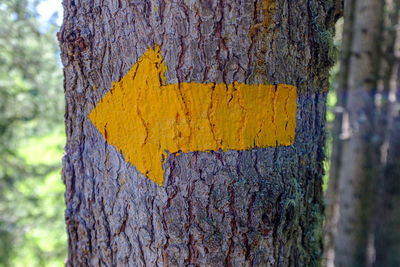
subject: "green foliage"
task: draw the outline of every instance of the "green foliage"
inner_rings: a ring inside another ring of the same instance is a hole
[[[63,217],[64,205],[63,196],[64,188],[60,176],[62,149],[65,139],[63,129],[63,98],[61,65],[58,58],[58,47],[55,36],[56,25],[40,25],[37,12],[35,10],[38,3],[26,0],[1,0],[0,5],[0,197],[0,266],[61,266],[66,253],[66,235]]]

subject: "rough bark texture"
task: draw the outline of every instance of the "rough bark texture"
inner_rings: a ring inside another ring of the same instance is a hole
[[[326,89],[328,85],[328,69],[333,64],[332,51],[333,24],[337,16],[336,1],[270,1],[184,1],[64,0],[64,22],[59,34],[65,78],[67,144],[63,164],[63,178],[66,185],[66,220],[69,237],[68,266],[313,266],[319,263],[322,252],[322,180]],[[155,44],[159,44],[167,66],[166,83],[191,82],[287,83],[298,87],[296,138],[293,145],[240,151],[195,152],[169,156],[163,167],[166,171],[164,186],[160,187],[139,173],[131,164],[127,163],[117,149],[107,143],[88,118],[88,114],[111,87],[111,82],[120,79],[147,49]]]
[[[376,155],[375,122],[375,114],[376,110],[374,101],[377,85],[377,77],[380,51],[379,49],[382,12],[383,8],[383,0],[366,0],[364,1],[356,1],[353,34],[352,51],[348,76],[348,88],[346,98],[346,112],[348,113],[347,132],[344,137],[348,140],[343,141],[339,180],[340,208],[340,218],[338,224],[338,232],[335,241],[335,262],[337,266],[369,266],[373,255],[368,249],[373,243],[373,228],[376,200],[376,189],[379,166],[379,159]]]

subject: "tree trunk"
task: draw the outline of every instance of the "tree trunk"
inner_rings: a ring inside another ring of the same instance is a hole
[[[375,246],[376,248],[376,261],[374,266],[400,266],[400,248],[399,244],[400,236],[400,214],[397,207],[400,205],[400,189],[398,180],[400,176],[400,137],[399,133],[400,127],[400,63],[399,59],[400,51],[400,36],[399,27],[400,1],[386,0],[386,18],[384,46],[383,50],[385,53],[382,59],[383,72],[381,76],[381,83],[383,87],[380,91],[382,105],[380,123],[383,130],[383,140],[381,149],[382,153],[381,160],[382,169],[380,175],[378,199],[378,210],[376,214]]]
[[[368,256],[368,248],[373,242],[373,220],[376,202],[376,187],[379,168],[377,164],[380,158],[376,156],[375,123],[375,107],[374,100],[377,84],[377,78],[379,57],[379,38],[383,4],[381,0],[367,0],[363,1],[356,1],[353,34],[352,51],[348,76],[348,87],[346,99],[346,111],[348,115],[347,133],[343,137],[348,139],[343,141],[339,179],[340,207],[340,218],[338,224],[338,232],[335,241],[335,262],[337,266],[369,266],[371,260]]]
[[[64,22],[59,34],[65,78],[67,144],[63,164],[63,178],[66,185],[66,221],[69,238],[68,266],[318,266],[322,253],[322,182],[324,151],[325,102],[328,85],[329,67],[333,64],[332,51],[333,24],[337,17],[336,1],[215,1],[126,1],[64,0]],[[148,179],[131,164],[125,161],[124,154],[108,143],[88,118],[89,114],[110,89],[113,81],[119,81],[148,48],[160,46],[166,68],[166,84],[203,83],[289,84],[297,87],[296,135],[292,145],[238,150],[178,153],[169,154],[163,166],[165,172],[164,183],[160,186]]]
[[[396,86],[397,96],[391,92],[392,98],[391,119],[390,136],[388,149],[387,162],[383,174],[382,187],[380,208],[377,214],[377,220],[376,239],[375,243],[376,247],[376,261],[375,266],[379,267],[390,266],[400,266],[400,247],[399,243],[400,237],[400,213],[398,208],[400,204],[400,187],[399,183],[400,171],[400,137],[399,133],[400,129],[400,95],[397,82]],[[396,73],[397,80],[399,73]]]
[[[358,2],[356,10],[352,12],[356,19],[354,25],[345,20],[345,28],[351,27],[354,35],[352,47],[352,56],[348,71],[348,91],[347,108],[345,112],[349,112],[350,124],[346,125],[346,120],[342,119],[343,129],[347,129],[342,136],[349,138],[342,146],[335,147],[337,152],[341,148],[339,165],[335,164],[338,170],[331,166],[333,175],[340,170],[339,182],[341,190],[339,233],[336,239],[336,266],[396,266],[400,264],[398,240],[400,236],[398,214],[395,208],[399,202],[398,177],[400,177],[398,148],[399,142],[398,108],[399,86],[398,55],[399,43],[398,26],[400,5],[399,1],[386,0]],[[328,202],[328,221],[327,226],[332,227],[336,221],[334,215],[329,216],[335,206]],[[368,29],[364,26],[368,20]],[[335,153],[332,160],[339,155]],[[330,186],[334,184],[335,180],[330,182]],[[339,138],[337,130],[334,134]],[[345,11],[350,13],[350,8]],[[329,191],[331,196],[336,196]],[[346,33],[343,40],[346,41]]]
[[[332,267],[334,266],[335,249],[334,248],[335,240],[337,232],[337,225],[339,218],[339,173],[341,166],[343,133],[344,135],[346,130],[343,126],[348,114],[344,112],[346,103],[345,102],[345,97],[348,87],[348,75],[350,67],[350,60],[353,35],[353,29],[355,0],[346,0],[344,4],[344,21],[341,46],[340,69],[337,79],[337,84],[336,93],[337,101],[335,109],[335,118],[331,132],[332,136],[332,148],[330,158],[329,177],[327,190],[325,194],[325,202],[326,208],[325,212],[324,237],[324,257],[323,266]]]

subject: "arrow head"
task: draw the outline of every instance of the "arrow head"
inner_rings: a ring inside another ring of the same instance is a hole
[[[119,82],[113,82],[111,90],[99,101],[97,105],[90,114],[89,118],[96,127],[102,134],[109,144],[115,146],[118,150],[122,152],[126,160],[135,166],[140,172],[160,185],[162,185],[164,172],[161,165],[164,152],[160,152],[160,148],[159,144],[149,142],[149,124],[144,115],[150,109],[154,108],[151,100],[158,97],[160,90],[161,83],[165,83],[165,78],[164,73],[166,68],[160,52],[160,48],[157,44],[154,49],[150,47],[136,63],[132,67],[128,73]]]

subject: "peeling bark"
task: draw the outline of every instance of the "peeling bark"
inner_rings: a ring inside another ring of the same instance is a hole
[[[65,117],[67,140],[63,162],[63,179],[66,186],[66,221],[69,238],[68,266],[314,266],[319,264],[322,252],[322,182],[324,150],[325,101],[329,67],[333,64],[332,42],[334,21],[337,17],[337,1],[305,1],[182,1],[64,0],[65,16],[59,36],[65,79],[66,112]],[[160,45],[167,69],[165,75],[167,84],[188,82],[213,83],[290,84],[298,88],[295,140],[293,146],[258,148],[242,151],[235,150],[170,154],[164,166],[165,174],[162,188],[139,173],[116,148],[108,144],[88,118],[89,113],[111,87],[111,83],[122,78],[145,51],[156,44]]]

